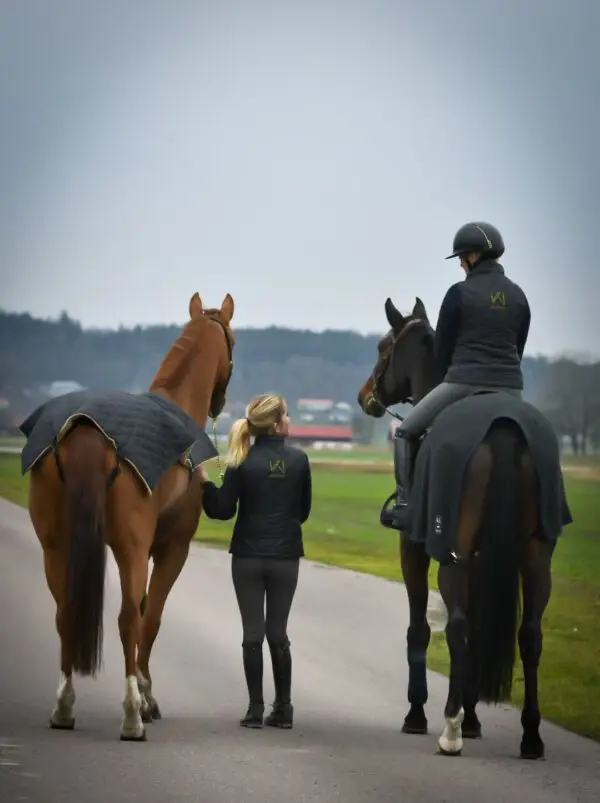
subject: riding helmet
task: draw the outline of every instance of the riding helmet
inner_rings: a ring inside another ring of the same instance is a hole
[[[482,254],[482,259],[499,259],[504,252],[505,248],[502,236],[496,227],[486,222],[471,222],[462,226],[455,235],[453,243],[453,253],[445,259],[449,259],[462,256],[469,253],[477,252]]]

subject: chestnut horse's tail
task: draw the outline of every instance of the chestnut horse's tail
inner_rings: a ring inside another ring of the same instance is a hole
[[[104,437],[95,427],[80,423],[65,440],[64,445],[60,450],[60,462],[68,497],[68,514],[71,534],[68,570],[68,607],[74,671],[82,675],[95,675],[102,662],[104,592],[106,565],[105,512],[107,489],[107,443]]]

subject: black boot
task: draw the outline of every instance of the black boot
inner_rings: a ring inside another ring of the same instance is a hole
[[[240,721],[241,726],[249,728],[261,728],[263,724],[264,707],[263,692],[263,654],[262,643],[243,644],[243,662],[249,697],[249,705],[246,714]]]
[[[272,662],[275,690],[275,699],[272,712],[264,719],[265,725],[290,730],[293,726],[293,707],[291,701],[291,685],[292,665],[289,641],[282,644],[269,644]]]
[[[394,465],[397,488],[397,497],[395,506],[391,512],[395,528],[404,532],[410,531],[409,502],[409,496],[412,484],[414,464],[420,443],[419,439],[406,436],[399,430],[396,434],[394,441]]]

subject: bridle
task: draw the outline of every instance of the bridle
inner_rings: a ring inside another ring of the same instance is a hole
[[[371,385],[372,390],[370,394],[365,400],[365,408],[374,403],[381,407],[388,414],[399,421],[403,420],[402,416],[392,411],[379,400],[379,385],[392,360],[395,348],[405,330],[404,326],[401,331],[396,334],[392,334],[389,344],[385,350],[381,352],[379,358],[370,375]],[[400,399],[398,403],[407,403],[412,404],[412,395],[408,393]],[[409,385],[407,381],[406,385],[407,389]]]
[[[214,446],[217,452],[217,465],[221,481],[223,478],[223,473],[218,450],[217,433],[217,427],[218,415],[213,415],[213,404],[215,393],[218,391],[225,395],[232,376],[234,366],[233,355],[233,344],[230,335],[226,326],[218,315],[205,315],[206,318],[218,324],[223,331],[227,348],[228,358],[228,370],[226,379],[223,388],[215,388],[212,395],[209,410],[209,416],[212,421],[212,429]]]
[[[389,343],[380,356],[370,376],[372,391],[365,401],[365,406],[375,403],[391,416],[396,419],[402,421],[403,417],[392,411],[379,400],[379,387],[382,379],[389,367],[393,357],[395,348],[401,340],[405,338],[407,331],[419,324],[424,325],[432,332],[434,331],[425,319],[416,318],[407,322],[397,334],[392,332],[392,336]],[[412,383],[407,376],[403,381],[402,393],[396,403],[414,405],[414,399],[412,389]]]

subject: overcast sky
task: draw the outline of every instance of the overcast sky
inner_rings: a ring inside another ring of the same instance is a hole
[[[600,2],[596,0],[287,0],[44,0],[0,0],[0,307],[52,317],[64,309],[88,326],[185,321],[189,297],[197,289],[208,306],[219,304],[227,291],[235,297],[237,326],[277,325],[381,331],[386,328],[383,305],[388,294],[404,310],[421,295],[434,322],[446,287],[462,277],[455,261],[445,262],[456,228],[469,219],[489,220],[500,228],[506,240],[505,270],[528,292],[533,316],[528,354],[600,350],[598,242],[600,223]]]

